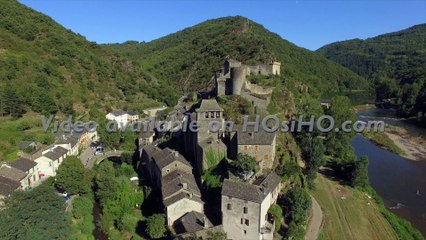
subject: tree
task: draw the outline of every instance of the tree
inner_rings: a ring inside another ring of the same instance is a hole
[[[352,186],[362,188],[369,186],[368,175],[368,158],[365,156],[363,156],[362,158],[355,163],[355,168],[352,177]]]
[[[71,195],[78,194],[85,194],[91,192],[90,183],[86,176],[86,172],[82,163],[80,159],[74,156],[69,156],[71,157],[67,157],[59,167],[57,171],[55,186],[59,191],[66,192]]]
[[[165,231],[166,233],[165,222],[165,218],[163,214],[154,214],[147,219],[147,225],[146,232],[148,235],[150,237],[154,239],[158,239],[164,236]]]
[[[307,212],[310,209],[311,205],[311,199],[309,195],[305,189],[298,187],[294,187],[296,188],[293,188],[286,194],[284,206],[286,209],[286,215],[289,221],[289,222],[293,222],[297,225],[303,224],[306,220]]]
[[[251,172],[255,171],[256,165],[256,159],[253,157],[246,154],[243,154],[239,153],[237,159],[233,162],[233,166],[236,172],[239,173],[243,174],[247,174]]]
[[[104,204],[106,200],[111,199],[115,196],[115,194],[118,189],[118,184],[116,180],[115,179],[115,175],[116,173],[112,162],[108,161],[105,161],[101,164],[100,164],[96,172],[97,172],[95,179],[96,187],[96,196],[102,205],[103,204]]]
[[[4,209],[0,213],[0,239],[69,239],[71,232],[70,222],[65,212],[65,206],[63,198],[57,194],[53,188],[42,185],[33,190],[25,192],[21,191],[16,192],[6,199]]]
[[[275,204],[271,205],[268,211],[268,213],[272,214],[273,218],[274,216],[275,224],[275,232],[278,232],[281,227],[282,222],[283,218],[283,213],[282,208],[278,205]]]
[[[77,219],[81,219],[88,215],[89,214],[91,215],[93,208],[93,203],[89,198],[81,196],[78,196],[73,202],[73,207],[72,211],[73,217]]]
[[[123,152],[120,157],[120,161],[123,163],[128,163],[126,164],[132,165],[133,161],[133,154],[130,152]]]

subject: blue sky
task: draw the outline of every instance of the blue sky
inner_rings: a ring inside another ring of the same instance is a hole
[[[281,1],[230,0],[226,1],[200,0],[195,1],[175,0],[162,1],[150,0],[141,1],[135,0],[45,0],[19,0],[24,4],[51,17],[65,27],[84,36],[89,40],[99,43],[110,43],[123,42],[128,40],[145,41],[150,41],[212,18],[240,15],[244,16],[261,24],[271,31],[276,33],[299,46],[314,50],[328,43],[355,38],[366,38],[389,32],[400,30],[418,24],[426,22],[426,0],[420,0],[375,0],[339,1],[303,0]]]

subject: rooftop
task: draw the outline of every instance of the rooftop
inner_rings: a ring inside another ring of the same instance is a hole
[[[258,179],[252,184],[245,182],[235,180],[225,179],[222,189],[222,195],[248,201],[254,202],[260,204],[269,193],[276,189],[281,181],[281,179],[275,172],[271,172],[271,173],[265,176]]]
[[[54,161],[55,160],[57,160],[62,156],[56,152],[52,151],[54,150],[49,150],[49,151],[43,154],[43,156],[44,156]]]
[[[174,228],[177,233],[184,233],[188,232],[191,233],[199,231],[205,229],[205,225],[210,226],[212,226],[212,224],[203,213],[201,213],[194,211],[192,211],[187,213],[177,220],[176,221]]]
[[[4,177],[11,180],[19,182],[20,181],[26,177],[27,175],[26,173],[20,170],[5,164],[4,164],[0,166],[0,176]]]
[[[152,158],[155,162],[157,166],[161,169],[167,166],[175,161],[179,161],[182,163],[191,167],[191,166],[187,160],[178,152],[170,149],[171,148],[165,148],[165,149],[158,151],[157,151],[151,155]]]
[[[263,130],[261,126],[259,128],[257,132],[252,128],[247,128],[246,131],[243,131],[242,126],[238,126],[237,129],[238,129],[237,133],[238,143],[240,145],[270,145],[272,144],[276,134],[275,132],[270,133]]]
[[[4,177],[0,176],[0,195],[7,196],[11,194],[14,191],[19,188],[21,184],[18,182]]]
[[[187,193],[191,193],[196,196],[201,196],[201,194],[193,175],[180,170],[175,170],[162,178],[162,195],[164,199],[165,199],[181,191],[183,191]]]
[[[203,99],[201,103],[199,108],[195,111],[199,112],[214,111],[224,111],[219,105],[215,99]]]
[[[10,166],[19,170],[23,172],[26,172],[35,167],[37,164],[36,162],[23,158],[19,158],[10,164]]]

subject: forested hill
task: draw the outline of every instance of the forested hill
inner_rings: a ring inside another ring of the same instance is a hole
[[[253,64],[261,62],[266,62],[273,59],[281,62],[281,75],[286,79],[290,79],[310,85],[310,92],[318,97],[339,94],[345,94],[352,90],[358,90],[352,92],[362,92],[368,95],[369,84],[367,80],[359,76],[350,70],[328,60],[319,54],[299,47],[283,39],[276,34],[269,31],[259,24],[242,17],[228,17],[208,21],[148,43],[128,42],[123,44],[105,45],[106,48],[114,50],[129,57],[133,60],[139,62],[143,68],[160,80],[165,81],[174,86],[182,92],[190,92],[207,86],[211,81],[214,71],[218,70],[227,56],[247,64]]]
[[[360,75],[374,82],[376,89],[378,99],[396,98],[400,113],[407,116],[418,116],[426,114],[426,24],[422,24],[400,31],[382,35],[364,40],[357,39],[346,41],[333,43],[316,50],[327,58],[351,69]]]
[[[150,92],[146,87],[148,76],[143,73],[140,67],[135,65],[130,61],[108,51],[93,43],[89,42],[83,37],[65,29],[50,18],[23,5],[13,0],[0,0],[0,116],[11,114],[15,116],[19,116],[26,111],[34,111],[46,114],[60,112],[68,114],[86,112],[90,107],[111,108],[141,106],[141,103],[155,104],[155,100],[149,100],[141,91]]]

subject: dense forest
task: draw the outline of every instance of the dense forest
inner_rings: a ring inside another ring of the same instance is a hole
[[[403,116],[413,116],[426,125],[426,24],[422,24],[400,31],[382,35],[364,40],[357,39],[334,43],[324,46],[317,51],[329,59],[334,61],[350,69],[374,83],[377,95],[377,100],[392,99],[398,108],[398,112]]]
[[[148,43],[141,43],[132,41],[121,44],[104,45],[107,49],[111,49],[130,58],[131,60],[139,62],[143,68],[160,80],[174,86],[181,92],[186,93],[204,88],[213,84],[212,77],[214,72],[220,69],[225,58],[230,57],[248,64],[264,63],[273,60],[281,61],[281,74],[286,79],[296,81],[308,86],[310,94],[319,97],[330,97],[338,94],[343,95],[360,94],[366,97],[371,96],[372,92],[368,81],[349,70],[321,56],[321,55],[299,47],[283,39],[278,35],[269,31],[262,26],[243,17],[228,17],[208,21]]]
[[[18,117],[27,111],[33,111],[45,114],[60,112],[67,114],[84,113],[93,105],[108,110],[112,108],[132,108],[143,104],[152,105],[161,104],[149,99],[148,93],[152,93],[151,89],[166,89],[171,87],[151,82],[149,75],[143,72],[140,67],[128,60],[110,52],[94,43],[87,41],[84,37],[67,30],[47,16],[37,12],[15,1],[2,1],[0,11],[0,116],[11,115]],[[161,102],[165,102],[164,93],[155,97]]]

